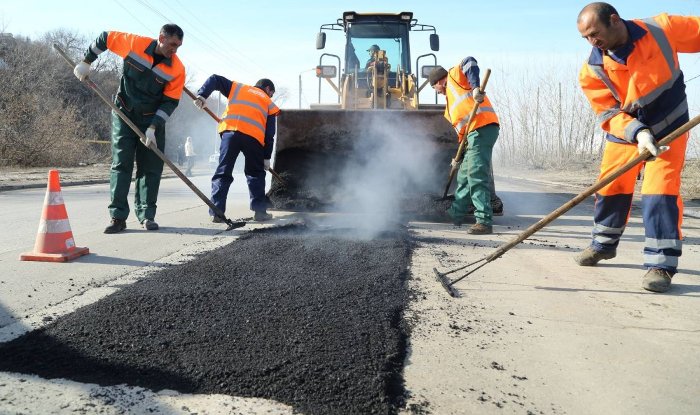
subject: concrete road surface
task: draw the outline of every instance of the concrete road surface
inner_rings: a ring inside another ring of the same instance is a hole
[[[432,269],[449,270],[487,256],[500,245],[583,190],[546,183],[498,178],[497,186],[506,206],[506,215],[495,220],[495,235],[470,236],[465,227],[417,222],[410,224],[418,245],[412,259],[410,286],[416,293],[405,318],[412,326],[410,349],[404,375],[409,398],[405,412],[444,414],[485,413],[536,413],[697,414],[700,402],[700,290],[700,219],[686,217],[684,254],[671,292],[656,295],[640,289],[643,233],[636,209],[616,258],[591,269],[576,266],[571,256],[589,242],[592,208],[591,200],[580,205],[523,243],[455,285],[463,297],[452,299],[435,279]],[[0,192],[2,238],[0,242],[0,341],[7,341],[119,289],[123,285],[144,277],[150,270],[187,260],[191,255],[226,244],[257,224],[229,232],[209,222],[205,205],[177,179],[165,179],[161,188],[157,220],[162,230],[147,233],[131,218],[126,233],[109,236],[101,233],[107,222],[108,185],[64,187],[63,194],[77,245],[90,247],[91,255],[64,264],[17,261],[20,254],[32,249],[44,196],[44,188]],[[123,386],[109,388],[0,372],[0,412],[19,413],[120,413],[129,408],[157,413],[291,413],[291,408],[278,403],[224,396],[189,396],[170,391],[151,391]],[[244,178],[237,176],[229,198],[228,217],[249,217]],[[294,214],[277,212],[272,226],[293,222]],[[192,179],[208,195],[208,175],[202,174]]]

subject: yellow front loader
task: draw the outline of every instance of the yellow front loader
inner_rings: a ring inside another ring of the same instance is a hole
[[[353,209],[355,199],[363,197],[380,199],[393,198],[405,205],[416,195],[439,194],[445,182],[450,160],[456,148],[456,136],[450,124],[444,117],[444,105],[419,103],[419,92],[427,85],[427,75],[438,63],[434,53],[421,54],[412,64],[409,38],[410,32],[430,32],[429,43],[431,50],[439,51],[439,39],[433,26],[419,24],[411,12],[393,13],[365,13],[347,12],[335,23],[322,25],[316,39],[316,49],[325,49],[327,31],[341,31],[345,33],[344,57],[326,52],[321,55],[316,71],[319,82],[319,103],[311,104],[310,109],[285,109],[279,117],[272,168],[284,178],[284,182],[274,179],[268,195],[276,208],[295,210]],[[334,103],[321,104],[321,82],[331,87],[337,97]],[[428,58],[432,64],[421,67],[420,79],[413,69]],[[337,66],[324,64],[329,60],[337,62]]]

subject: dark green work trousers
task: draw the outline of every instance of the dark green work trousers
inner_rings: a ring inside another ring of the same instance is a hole
[[[471,203],[474,207],[474,215],[477,223],[492,225],[493,219],[493,211],[491,203],[493,182],[492,171],[492,152],[499,134],[499,126],[495,124],[489,124],[470,132],[466,138],[468,147],[463,161],[460,165],[457,175],[457,186],[455,192],[455,198],[448,212],[453,219],[459,221],[463,220],[467,216]]]
[[[109,212],[112,218],[127,219],[129,212],[128,196],[134,164],[136,161],[136,171],[134,209],[140,223],[146,219],[155,220],[157,197],[164,163],[156,154],[141,143],[138,135],[113,112],[112,117],[112,158],[110,182],[111,201],[109,207]],[[127,114],[143,133],[149,127],[153,115],[147,117],[131,116]],[[156,127],[156,135],[157,147],[163,152],[165,143],[164,127]]]

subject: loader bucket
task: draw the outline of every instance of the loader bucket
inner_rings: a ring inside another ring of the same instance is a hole
[[[374,197],[378,207],[387,205],[379,202],[388,198],[399,199],[398,204],[404,213],[427,201],[426,195],[437,196],[444,187],[449,171],[449,162],[458,147],[450,122],[444,119],[442,110],[360,110],[312,109],[308,110],[286,110],[279,116],[272,168],[284,179],[284,184],[274,178],[268,196],[276,209],[310,211],[352,210],[353,202],[362,197]]]

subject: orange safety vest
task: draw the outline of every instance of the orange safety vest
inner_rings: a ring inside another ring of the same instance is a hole
[[[173,99],[179,100],[182,94],[184,88],[185,72],[184,66],[175,53],[171,58],[162,60],[157,66],[153,67],[153,57],[146,52],[157,40],[133,34],[113,31],[110,31],[107,37],[107,48],[124,59],[126,64],[129,64],[142,73],[146,69],[150,69],[156,76],[156,82],[160,83],[163,88],[161,93]]]
[[[700,18],[662,14],[652,18],[626,21],[639,26],[635,30],[643,33],[632,40],[634,48],[627,58],[625,64],[616,61],[599,49],[594,47],[591,55],[580,71],[579,82],[594,111],[603,130],[607,132],[608,141],[634,143],[638,130],[649,127],[655,137],[659,139],[688,120],[688,107],[683,79],[678,60],[678,52],[700,52]]]
[[[450,69],[447,79],[446,90],[446,96],[447,104],[445,110],[444,116],[454,127],[458,135],[458,142],[462,141],[467,131],[472,131],[488,124],[499,123],[498,118],[488,97],[484,96],[484,101],[480,104],[473,120],[468,119],[476,103],[472,97],[472,87],[467,78],[462,71],[460,64]]]
[[[239,131],[248,135],[256,139],[264,146],[266,125],[268,116],[275,116],[279,114],[280,110],[263,90],[259,88],[232,81],[231,89],[228,97],[229,101],[228,105],[222,116],[222,120],[218,127],[218,132],[221,133],[225,131]]]

